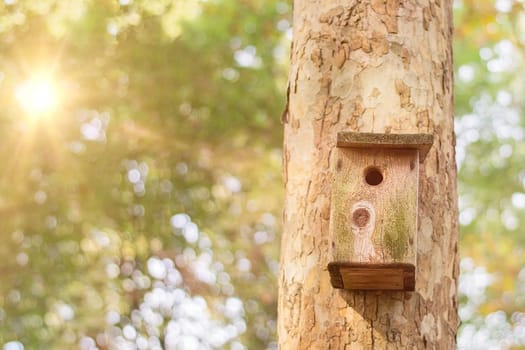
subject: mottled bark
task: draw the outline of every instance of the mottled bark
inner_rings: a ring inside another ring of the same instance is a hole
[[[283,349],[454,349],[457,326],[457,206],[453,127],[452,34],[451,1],[409,1],[377,0],[366,1],[318,0],[296,0],[294,6],[294,33],[290,75],[288,112],[285,119],[284,172],[286,195],[282,244],[279,304],[279,345]],[[330,283],[327,265],[330,260],[329,239],[330,197],[337,131],[350,131],[386,133],[434,133],[434,144],[420,170],[417,240],[416,292],[354,292],[334,289]]]

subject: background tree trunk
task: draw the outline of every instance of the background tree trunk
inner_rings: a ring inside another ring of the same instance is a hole
[[[285,120],[284,173],[286,196],[282,244],[279,307],[279,343],[281,349],[361,349],[375,348],[424,349],[454,349],[457,324],[457,205],[453,126],[452,19],[450,1],[416,1],[380,0],[364,1],[320,0],[314,1],[296,0],[294,6],[294,33],[289,84],[289,107]],[[331,171],[337,132],[342,130],[370,132],[415,133],[434,133],[434,145],[420,169],[416,286],[416,292],[355,292],[332,289],[326,267],[329,260],[329,227]]]

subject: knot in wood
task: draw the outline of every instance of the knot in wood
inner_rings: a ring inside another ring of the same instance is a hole
[[[353,212],[352,219],[355,224],[359,227],[361,228],[366,226],[370,220],[370,214],[368,210],[364,208],[358,208]]]

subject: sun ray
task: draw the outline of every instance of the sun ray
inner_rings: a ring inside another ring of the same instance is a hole
[[[59,167],[67,148],[63,135],[59,130],[63,114],[64,107],[61,102],[59,85],[49,73],[32,72],[34,74],[28,74],[27,78],[14,87],[13,96],[20,109],[19,118],[14,120],[13,126],[16,132],[9,134],[7,142],[11,145],[0,180],[1,187],[9,186],[23,178],[26,178],[35,167],[41,167],[44,162],[52,168]]]

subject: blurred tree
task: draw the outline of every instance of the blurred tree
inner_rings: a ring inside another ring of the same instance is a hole
[[[408,2],[356,2],[345,5],[330,1],[316,2],[296,1],[294,5],[294,30],[289,89],[289,108],[286,119],[284,152],[286,195],[281,260],[279,307],[279,344],[282,349],[364,348],[453,349],[457,326],[457,209],[453,127],[452,44],[451,2],[412,4]],[[331,166],[335,160],[334,150],[337,132],[344,130],[367,132],[410,133],[426,132],[434,134],[434,145],[420,172],[420,197],[416,292],[341,291],[331,288],[327,268],[331,243],[329,236]]]
[[[487,349],[525,346],[525,275],[524,234],[525,186],[523,172],[525,129],[523,79],[525,45],[524,28],[525,10],[522,2],[501,0],[486,2],[463,0],[454,2],[455,12],[456,117],[457,155],[459,170],[459,199],[462,248],[461,276],[459,285],[460,299],[459,315],[462,322],[457,346],[462,349]]]
[[[288,4],[280,1],[157,1],[18,0],[0,4],[0,131],[3,142],[0,159],[4,166],[0,178],[0,231],[3,235],[0,294],[0,343],[13,350],[21,343],[28,349],[71,348],[80,343],[82,349],[140,349],[267,348],[275,345],[277,242],[281,200],[279,122],[290,28]]]

